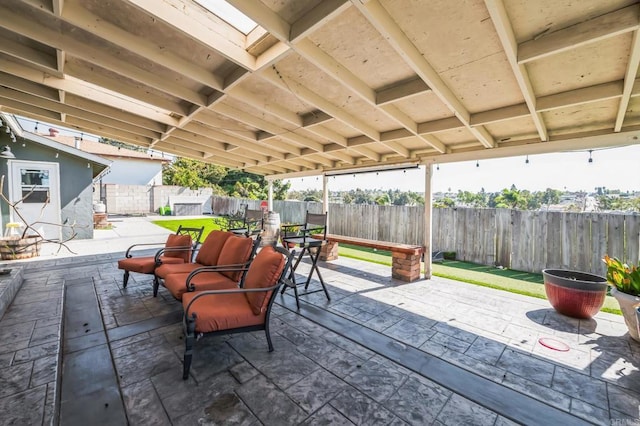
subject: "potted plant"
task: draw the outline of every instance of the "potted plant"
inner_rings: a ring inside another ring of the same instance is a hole
[[[605,278],[600,276],[584,272],[559,269],[546,269],[542,271],[544,279],[545,291],[549,301],[556,311],[562,314],[575,318],[581,318],[585,319],[590,318],[600,310],[605,300],[607,287],[607,282]]]
[[[615,297],[619,304],[630,335],[635,341],[640,341],[638,330],[638,321],[635,308],[640,304],[640,271],[637,266],[630,266],[615,258],[605,255],[603,260],[607,266],[606,280],[612,288],[611,295]]]

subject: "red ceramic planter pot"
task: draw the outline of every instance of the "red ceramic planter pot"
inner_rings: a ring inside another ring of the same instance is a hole
[[[605,277],[599,276],[583,272],[557,269],[544,269],[543,274],[546,294],[549,301],[556,311],[567,316],[582,319],[592,318],[601,308],[604,303],[608,285]]]

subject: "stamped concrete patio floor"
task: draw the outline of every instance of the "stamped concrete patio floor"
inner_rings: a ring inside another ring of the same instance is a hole
[[[275,351],[269,354],[263,332],[202,339],[196,343],[190,379],[181,380],[183,347],[180,305],[163,289],[154,299],[149,276],[133,275],[127,290],[121,287],[122,274],[115,265],[121,253],[27,262],[15,267],[24,277],[23,285],[0,322],[0,424],[141,424],[164,425],[219,424],[393,424],[478,425],[539,424],[631,424],[638,421],[640,398],[640,345],[630,340],[621,317],[600,313],[594,320],[580,321],[556,314],[545,301],[439,278],[407,284],[391,279],[389,267],[346,259],[319,264],[331,295],[331,302],[320,292],[303,296],[299,313],[290,292],[278,296],[271,322]],[[555,351],[538,343],[543,336],[568,345],[569,351]],[[303,276],[310,266],[303,263],[298,271]]]

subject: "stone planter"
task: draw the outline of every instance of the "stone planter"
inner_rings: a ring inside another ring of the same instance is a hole
[[[22,238],[18,236],[12,237],[4,237],[0,238],[0,258],[3,260],[10,260],[25,259],[39,256],[42,239],[39,235],[30,235]]]
[[[583,319],[590,318],[598,312],[604,303],[608,286],[606,278],[599,276],[583,272],[557,269],[544,269],[543,274],[546,294],[549,301],[556,311],[560,313],[571,317]]]
[[[631,338],[640,342],[638,327],[638,318],[636,314],[636,308],[640,303],[640,297],[621,292],[614,287],[611,290],[611,295],[616,298],[619,304]]]

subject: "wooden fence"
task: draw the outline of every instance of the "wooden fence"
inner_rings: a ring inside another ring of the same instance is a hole
[[[457,259],[486,265],[494,265],[527,272],[539,272],[545,268],[559,268],[577,270],[603,275],[606,271],[602,259],[604,254],[618,257],[627,262],[637,264],[640,258],[640,214],[575,213],[497,209],[454,208],[438,208],[433,210],[432,245],[434,250],[456,252]],[[424,206],[393,206],[330,204],[329,209],[329,231],[336,234],[385,241],[422,245],[424,222]],[[322,204],[312,202],[274,201],[274,211],[279,212],[282,223],[299,223],[304,221],[305,211],[322,212]],[[223,214],[239,210],[242,204],[249,204],[250,208],[259,208],[260,201],[213,197],[213,212]]]

